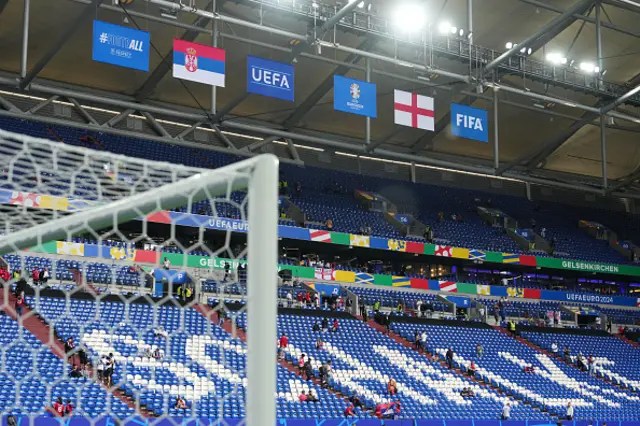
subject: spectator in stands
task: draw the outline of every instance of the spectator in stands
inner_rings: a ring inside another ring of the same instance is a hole
[[[24,291],[21,291],[16,298],[15,307],[17,317],[21,317],[22,315],[22,311],[25,304],[24,293]]]
[[[607,331],[608,333],[612,333],[612,321],[610,317],[607,322]]]
[[[420,344],[422,352],[426,352],[427,350],[427,334],[426,330],[423,330],[420,336]]]
[[[169,270],[171,265],[171,264],[168,258],[166,257],[164,257],[163,262],[163,267],[165,270]]]
[[[387,385],[387,392],[392,396],[396,395],[397,391],[397,384],[395,380],[396,379],[391,378],[390,379]]]
[[[399,299],[398,304],[396,309],[396,313],[401,314],[404,312],[404,306],[402,301],[400,300]]]
[[[326,222],[326,226],[329,231],[332,231],[333,229],[333,223],[332,219],[327,219]]]
[[[330,360],[320,366],[319,371],[319,376],[321,384],[323,387],[327,387],[329,382],[328,377],[329,372],[330,368]]]
[[[445,356],[447,364],[449,369],[452,369],[453,367],[454,352],[452,347],[449,347],[449,348],[447,351]]]
[[[587,367],[585,358],[584,357],[580,351],[579,353],[576,362],[577,367],[582,371],[587,371]]]
[[[499,316],[500,312],[499,309],[498,304],[495,304],[493,308],[493,314],[495,322],[495,324],[499,324],[500,320]]]
[[[569,401],[567,407],[566,417],[569,421],[573,420],[574,412],[574,408],[571,401]]]
[[[296,297],[297,300],[301,308],[303,306],[304,302],[304,296],[303,292],[299,292]]]
[[[313,370],[310,359],[310,357],[308,357],[305,362],[303,369],[306,376],[306,380],[309,381],[314,377]]]
[[[285,355],[285,351],[288,345],[288,339],[287,335],[283,333],[280,338],[278,342],[278,359],[283,360]]]
[[[162,360],[164,357],[164,351],[158,347],[154,350],[153,354],[153,358],[157,360]]]
[[[225,262],[224,269],[224,274],[223,281],[225,281],[229,280],[231,276],[230,273],[230,262]]]
[[[104,373],[107,364],[106,355],[100,358],[96,367],[96,371],[98,379],[101,383],[104,383],[105,374]]]
[[[334,318],[334,319],[331,331],[335,333],[337,333],[339,329],[339,323],[337,318]]]
[[[544,227],[542,227],[540,233],[541,238],[546,239],[546,228]]]
[[[113,355],[113,353],[110,353],[107,358],[107,364],[105,367],[104,373],[105,377],[106,385],[109,387],[113,386],[112,385],[112,378],[115,368],[115,359]]]
[[[569,364],[571,363],[570,350],[568,346],[565,346],[563,353],[563,357],[565,362]]]
[[[588,366],[588,371],[589,375],[594,375],[595,371],[595,359],[593,355],[590,355],[587,360]]]
[[[328,325],[328,320],[325,316],[322,321],[322,332],[324,333],[328,332],[329,324]]]
[[[354,407],[358,407],[359,408],[364,409],[364,405],[360,399],[355,393],[349,400]]]
[[[174,405],[174,409],[179,410],[185,410],[187,409],[187,405],[185,400],[180,396],[178,396]]]
[[[443,211],[439,211],[438,214],[438,220],[440,223],[444,222],[444,213]]]
[[[308,402],[319,402],[318,396],[314,394],[312,389],[310,389],[308,394],[307,401]]]
[[[74,341],[72,337],[70,337],[65,341],[64,345],[65,353],[67,358],[67,362],[69,362],[73,365],[75,365],[74,358],[76,354],[75,353],[75,345]]]
[[[557,343],[555,342],[553,342],[551,346],[551,351],[554,357],[558,358],[558,353],[559,349]]]
[[[319,350],[323,350],[324,348],[324,343],[321,337],[322,336],[319,336],[316,342],[316,349]]]
[[[559,310],[558,310],[554,312],[554,317],[553,324],[554,322],[554,327],[559,327],[560,325],[561,318],[561,314]]]
[[[48,269],[48,268],[45,267],[41,272],[40,281],[41,283],[46,285],[50,277],[50,273]]]
[[[535,372],[535,368],[531,365],[528,365],[524,367],[524,372],[527,373],[533,373]]]
[[[73,413],[73,408],[74,408],[71,402],[71,400],[67,400],[67,402],[65,406],[65,416],[70,417],[72,417]]]
[[[305,362],[306,358],[306,354],[302,353],[298,360],[298,368],[301,375],[303,375],[304,371]]]
[[[471,377],[475,377],[476,370],[477,368],[473,360],[471,362],[468,368],[468,375]]]
[[[476,395],[470,387],[466,387],[461,390],[460,395],[464,398],[474,397]]]
[[[321,331],[320,324],[316,321],[315,320],[312,331],[315,332],[319,332]]]
[[[421,317],[422,311],[421,313],[421,308],[423,303],[422,300],[418,300],[416,303],[416,315],[417,317]]]
[[[476,346],[476,353],[477,357],[481,359],[483,356],[483,347],[479,342]]]
[[[311,306],[311,293],[307,292],[305,294],[305,305],[307,306]]]
[[[40,282],[40,273],[38,269],[33,269],[32,274],[33,285],[37,286]]]
[[[63,417],[65,412],[65,405],[64,405],[62,397],[58,397],[56,401],[53,405],[53,408],[52,412],[55,416],[59,417]]]
[[[169,335],[168,334],[161,325],[158,326],[154,328],[154,333],[155,337],[160,338],[168,339]]]
[[[302,402],[306,402],[308,399],[306,392],[303,389],[301,393],[299,396],[299,401]]]
[[[503,407],[501,419],[504,420],[508,420],[510,419],[511,407],[510,402],[506,402]]]
[[[438,363],[442,360],[441,359],[439,355],[440,354],[434,353],[432,357],[432,361]]]
[[[69,374],[70,377],[73,378],[78,378],[82,377],[82,373],[81,368],[80,366],[73,366]]]
[[[288,291],[286,295],[286,299],[287,307],[290,308],[292,307],[293,303],[293,296],[291,291]]]
[[[345,410],[344,415],[347,418],[356,416],[355,412],[355,408],[353,404],[349,404]]]

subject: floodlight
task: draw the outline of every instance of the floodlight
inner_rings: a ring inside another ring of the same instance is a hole
[[[526,47],[523,47],[519,50],[521,51],[519,52],[524,54],[526,51]]]
[[[457,32],[457,28],[454,26],[453,25],[450,29],[450,30],[452,34],[456,34]]]
[[[319,7],[318,3],[314,0],[312,3],[312,7],[315,9],[317,9]]]
[[[567,63],[567,58],[565,57],[561,54],[557,52],[552,52],[546,55],[546,60],[551,63],[554,64],[559,65],[563,65]]]
[[[461,29],[459,31],[459,35],[461,38],[464,34],[464,31],[465,30]]]
[[[591,73],[600,71],[598,67],[598,71],[596,71],[596,67],[597,68],[593,63],[587,62],[581,62],[579,65],[579,69],[585,72]]]
[[[362,1],[358,4],[358,8],[364,8],[365,3],[366,2]],[[349,5],[350,4],[358,0],[348,0]]]
[[[393,22],[396,28],[402,31],[409,32],[414,32],[422,30],[426,24],[426,11],[423,6],[416,2],[405,2],[396,8],[393,15]]]
[[[442,34],[446,34],[448,33],[451,26],[449,22],[446,21],[441,23],[438,26],[438,31]]]
[[[513,48],[514,46],[515,45],[511,42],[507,42],[505,45],[505,48],[509,50]]]

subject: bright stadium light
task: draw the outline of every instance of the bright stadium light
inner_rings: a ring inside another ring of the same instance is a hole
[[[443,35],[448,33],[451,27],[451,25],[449,22],[445,21],[438,25],[438,29],[439,33],[443,34]]]
[[[416,2],[406,2],[396,8],[393,15],[393,22],[396,28],[405,32],[416,32],[422,30],[426,24],[426,10],[422,5]]]
[[[505,48],[509,50],[513,48],[514,46],[514,44],[510,41],[505,44]]]
[[[579,65],[579,69],[584,72],[589,73],[597,73],[600,71],[599,67],[595,66],[593,63],[589,62],[581,62]]]
[[[450,31],[452,34],[456,34],[457,32],[457,28],[454,26],[453,25],[450,29]]]
[[[364,8],[365,4],[365,3],[366,2],[362,1],[358,4],[358,8]],[[348,0],[349,5],[350,4],[358,0]]]
[[[561,54],[557,52],[553,52],[546,55],[546,60],[551,63],[557,65],[565,65],[567,62],[567,58],[565,57]]]

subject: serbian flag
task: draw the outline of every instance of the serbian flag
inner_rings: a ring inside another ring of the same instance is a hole
[[[434,100],[433,98],[399,90],[394,90],[394,120],[395,124],[416,128],[433,131],[435,127],[434,112]]]
[[[193,43],[178,39],[174,39],[173,54],[173,76],[182,79],[206,84],[214,86],[225,87],[225,65],[226,55],[224,50],[200,44]]]

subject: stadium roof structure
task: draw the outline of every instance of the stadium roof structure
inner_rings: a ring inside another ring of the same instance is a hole
[[[339,152],[348,155],[492,175],[597,194],[640,199],[640,143],[640,55],[638,51],[640,2],[629,0],[440,0],[420,1],[427,24],[421,29],[409,13],[393,21],[397,8],[413,0],[160,0],[0,0],[0,116],[19,117],[127,136],[139,135],[160,141],[218,150],[247,156],[276,143],[285,148],[285,161],[302,163],[299,150]],[[94,19],[148,31],[151,36],[149,73],[92,61],[92,23]],[[226,87],[216,89],[172,77],[173,38],[221,47],[226,50]],[[247,93],[247,55],[295,64],[295,103]],[[333,74],[374,82],[377,86],[377,119],[370,119],[333,110]],[[394,125],[394,88],[435,98],[435,132]],[[488,110],[490,123],[489,144],[451,136],[451,102]]]

